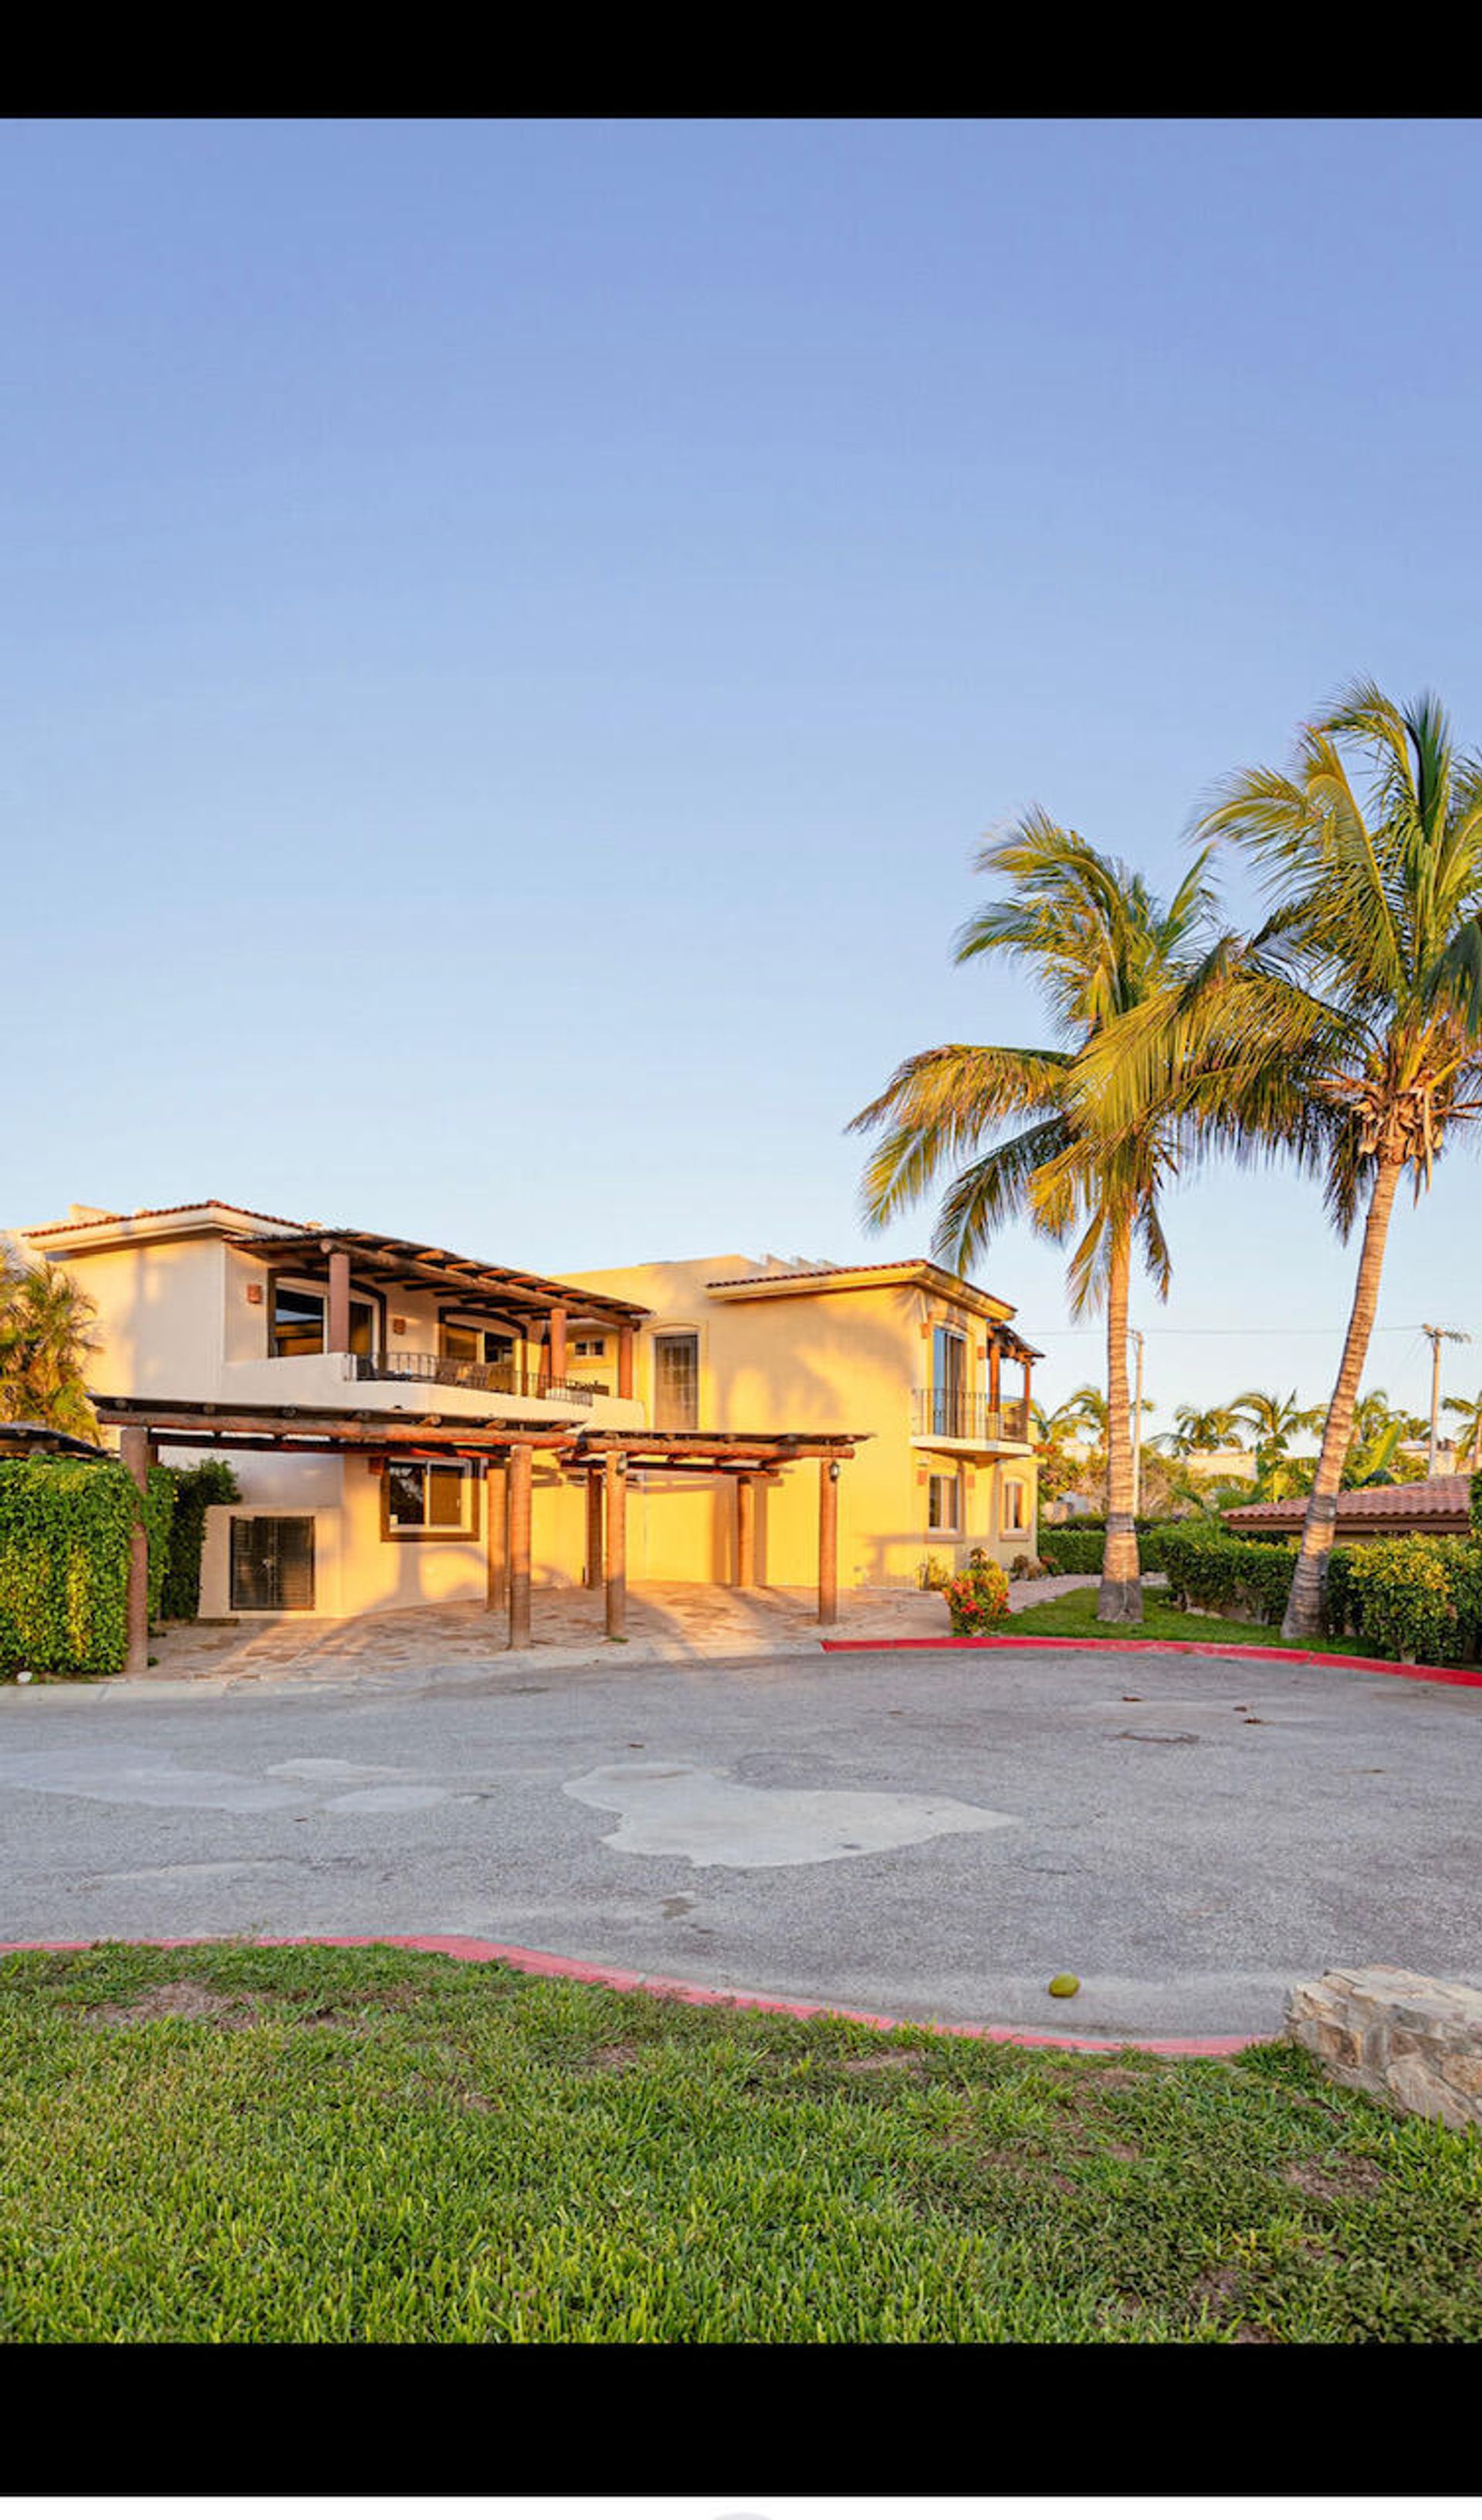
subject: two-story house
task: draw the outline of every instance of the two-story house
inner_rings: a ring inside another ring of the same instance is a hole
[[[258,1611],[342,1614],[475,1598],[510,1611],[512,1642],[528,1636],[531,1582],[607,1583],[609,1630],[620,1634],[626,1578],[819,1587],[820,1617],[831,1616],[839,1578],[849,1587],[913,1583],[927,1556],[955,1566],[976,1546],[1007,1562],[1035,1547],[1036,1480],[1026,1411],[1032,1350],[1011,1328],[1012,1307],[926,1262],[845,1269],[752,1261],[739,1254],[552,1280],[415,1241],[206,1203],[123,1214],[86,1208],[12,1238],[64,1265],[97,1308],[89,1385],[137,1472],[162,1447],[176,1460],[211,1448],[231,1459],[242,1499],[209,1513],[200,1606],[206,1617]],[[1004,1367],[1017,1368],[1021,1390],[1004,1389]]]
[[[634,1389],[654,1426],[848,1426],[871,1435],[839,1488],[840,1580],[853,1587],[912,1584],[928,1557],[955,1570],[976,1547],[1006,1565],[1036,1551],[1037,1462],[1029,1421],[1030,1373],[1038,1352],[1013,1330],[1014,1307],[925,1260],[850,1268],[732,1255],[571,1273],[595,1296],[625,1299],[646,1308]],[[815,1540],[806,1497],[797,1482],[774,1482],[756,1491],[752,1541],[737,1573],[743,1537],[731,1529],[726,1498],[679,1492],[657,1475],[648,1484],[634,1539],[635,1565],[653,1578],[733,1580],[793,1586],[810,1581]]]

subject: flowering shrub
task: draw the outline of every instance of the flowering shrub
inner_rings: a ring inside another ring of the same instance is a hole
[[[949,1610],[953,1635],[975,1635],[988,1633],[1006,1623],[1009,1607],[1009,1579],[1002,1566],[984,1559],[948,1580],[942,1589]]]

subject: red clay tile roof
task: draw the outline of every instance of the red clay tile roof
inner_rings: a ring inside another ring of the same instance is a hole
[[[191,1213],[214,1207],[261,1221],[289,1227],[301,1233],[304,1229],[300,1222],[242,1207],[239,1203],[214,1198],[132,1211],[91,1213],[83,1217],[73,1217],[22,1229],[25,1238],[31,1238],[44,1234],[84,1231],[103,1224]]]
[[[1457,1528],[1468,1528],[1470,1512],[1470,1479],[1465,1474],[1449,1474],[1430,1479],[1342,1492],[1337,1500],[1338,1527],[1378,1521],[1454,1522]],[[1226,1509],[1223,1519],[1234,1528],[1261,1523],[1298,1529],[1305,1517],[1307,1498],[1295,1497],[1276,1502],[1262,1502]]]

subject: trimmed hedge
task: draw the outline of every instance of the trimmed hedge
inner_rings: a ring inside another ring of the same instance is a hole
[[[207,1508],[213,1504],[235,1502],[242,1494],[230,1462],[218,1458],[168,1473],[173,1482],[174,1498],[158,1610],[167,1619],[195,1619],[199,1611],[202,1556]],[[152,1616],[156,1615],[152,1591]]]
[[[43,1458],[0,1462],[0,1675],[25,1668],[50,1672],[109,1672],[122,1669],[126,1654],[126,1590],[132,1532],[141,1514],[140,1491],[121,1464]],[[154,1464],[142,1511],[150,1546],[150,1615],[157,1615],[175,1492],[172,1474]]]
[[[1037,1545],[1040,1556],[1055,1574],[1101,1574],[1105,1540],[1104,1522],[1088,1520],[1060,1526],[1040,1525]],[[1183,1526],[1167,1523],[1140,1522],[1137,1526],[1140,1561],[1143,1573],[1167,1572],[1163,1551],[1164,1535]]]
[[[1385,1657],[1443,1665],[1475,1665],[1482,1654],[1482,1546],[1476,1541],[1414,1534],[1378,1540],[1346,1551],[1345,1589],[1347,1616],[1365,1643]]]

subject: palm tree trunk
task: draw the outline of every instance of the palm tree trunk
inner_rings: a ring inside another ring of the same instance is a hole
[[[1321,1635],[1327,1565],[1333,1543],[1341,1476],[1352,1436],[1357,1396],[1376,1311],[1387,1234],[1402,1164],[1385,1160],[1377,1169],[1366,1225],[1353,1303],[1337,1380],[1326,1417],[1317,1473],[1309,1500],[1281,1633],[1289,1641]]]
[[[1110,1236],[1107,1298],[1107,1514],[1102,1575],[1099,1590],[1097,1620],[1129,1624],[1141,1621],[1143,1613],[1141,1574],[1133,1506],[1133,1474],[1127,1349],[1131,1241],[1129,1226],[1117,1224]]]

